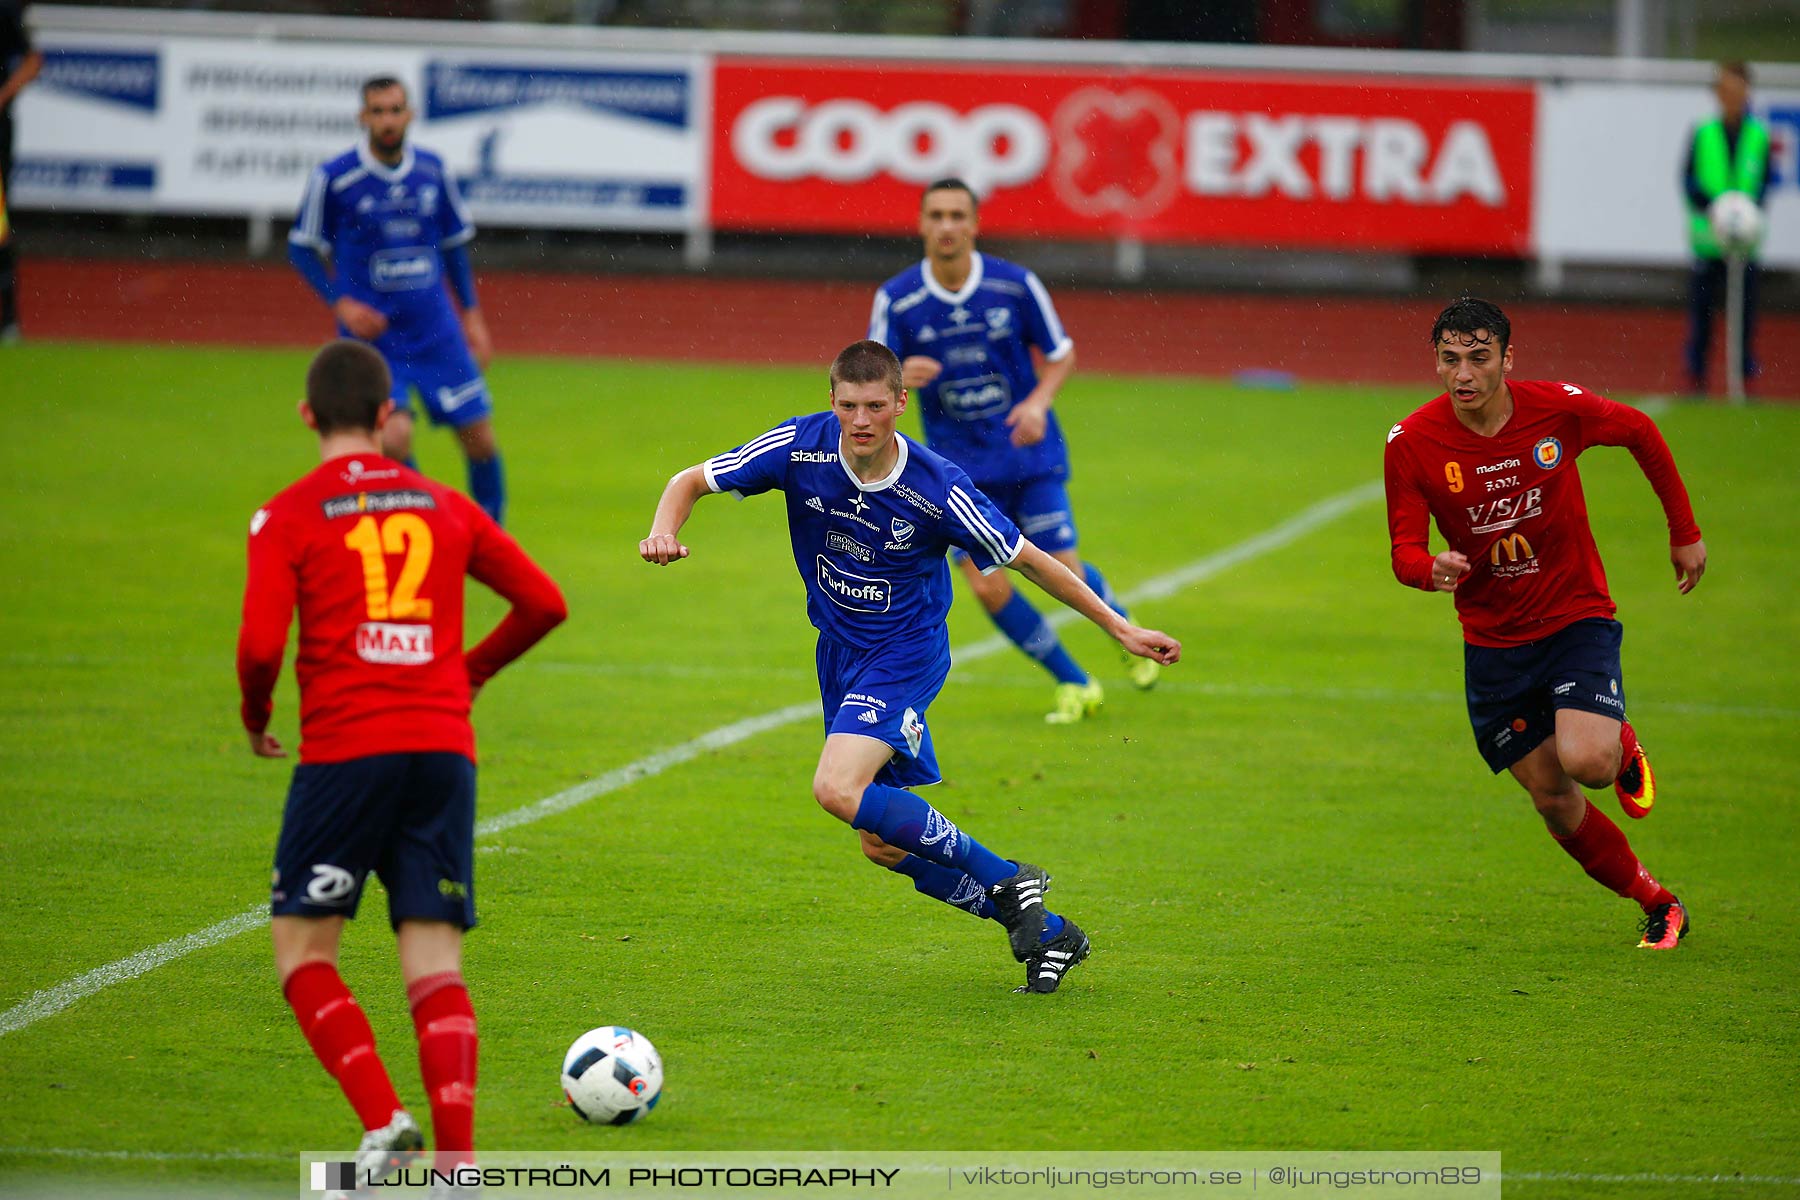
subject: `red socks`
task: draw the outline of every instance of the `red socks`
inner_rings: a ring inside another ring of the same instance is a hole
[[[292,972],[283,987],[284,995],[297,1016],[302,1032],[326,1070],[337,1080],[367,1131],[385,1126],[401,1106],[384,1065],[375,1050],[373,1034],[365,1014],[331,963],[311,960]]]
[[[1583,819],[1575,833],[1567,837],[1556,837],[1557,842],[1593,879],[1618,894],[1634,900],[1647,911],[1658,905],[1674,901],[1675,897],[1649,874],[1639,861],[1621,830],[1607,817],[1588,802]]]
[[[461,974],[453,971],[422,977],[407,988],[418,1039],[421,1073],[429,1099],[439,1169],[447,1169],[459,1163],[473,1161],[473,1120],[478,1044],[475,1015]]]

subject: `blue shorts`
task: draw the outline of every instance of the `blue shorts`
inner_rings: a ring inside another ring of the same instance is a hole
[[[816,661],[826,734],[855,734],[881,740],[893,748],[893,756],[876,776],[876,781],[898,787],[920,787],[941,782],[930,730],[924,718],[928,707],[942,688],[951,664],[947,642],[926,662],[886,649],[862,651],[822,637],[817,642]]]
[[[410,412],[409,392],[416,390],[432,423],[459,429],[492,415],[491,400],[483,377],[460,334],[446,333],[427,345],[400,348],[377,344],[388,364],[393,378],[393,398],[397,411]]]
[[[1615,619],[1591,618],[1576,621],[1548,637],[1516,647],[1494,648],[1465,644],[1465,682],[1468,711],[1479,752],[1495,774],[1507,769],[1555,733],[1555,711],[1570,708],[1625,720],[1625,701],[1620,666],[1622,627]]]
[[[396,927],[405,919],[442,920],[466,929],[476,924],[473,895],[473,852],[476,768],[469,758],[449,751],[378,755],[341,762],[300,764],[293,774],[276,851],[271,897],[273,915],[354,917],[368,873],[373,869],[388,892],[390,922]]]
[[[1073,550],[1077,544],[1077,534],[1064,479],[1053,476],[1040,476],[1013,484],[977,485],[980,489],[1020,530],[1035,546],[1051,554]],[[959,547],[951,552],[958,561],[968,556]]]

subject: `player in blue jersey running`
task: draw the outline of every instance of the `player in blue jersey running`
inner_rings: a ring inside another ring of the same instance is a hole
[[[360,123],[368,134],[365,142],[316,168],[308,180],[289,240],[289,260],[334,312],[342,334],[372,343],[387,361],[393,377],[395,412],[383,431],[383,453],[413,467],[410,391],[417,390],[431,422],[453,428],[466,455],[470,496],[498,522],[506,505],[503,467],[492,426],[490,398],[481,372],[492,355],[491,337],[477,299],[467,246],[476,232],[452,176],[437,155],[406,143],[412,115],[404,85],[392,77],[377,77],[363,84]],[[446,292],[446,280],[463,312],[459,321]]]
[[[875,297],[868,337],[887,345],[903,362],[903,384],[920,398],[927,445],[959,465],[1036,544],[1074,571],[1121,616],[1128,615],[1099,570],[1081,558],[1066,485],[1070,470],[1066,445],[1051,404],[1075,367],[1074,348],[1040,279],[1021,266],[974,251],[979,204],[969,184],[952,177],[929,184],[922,197],[919,228],[927,255],[921,262],[882,284]],[[1002,633],[1056,678],[1055,708],[1045,717],[1052,724],[1071,724],[1097,711],[1104,699],[1103,687],[1074,660],[1049,624],[1003,574],[984,577],[959,553],[958,560],[976,598]],[[1130,677],[1138,688],[1152,688],[1161,667],[1154,658],[1131,660]],[[1044,359],[1041,375],[1033,360],[1034,347]]]
[[[743,445],[682,471],[669,480],[639,552],[646,561],[664,566],[689,556],[679,533],[700,497],[724,491],[743,497],[774,489],[784,491],[794,559],[806,586],[808,617],[819,632],[816,655],[826,737],[813,782],[814,797],[825,810],[860,831],[863,852],[872,861],[911,878],[917,891],[1003,925],[1015,958],[1027,965],[1026,992],[1050,992],[1089,952],[1089,941],[1074,922],[1049,912],[1042,901],[1050,876],[1026,862],[1004,859],[970,837],[910,789],[941,781],[926,714],[951,668],[947,619],[952,594],[946,551],[955,546],[983,573],[1009,566],[1113,636],[1129,653],[1167,664],[1179,660],[1180,644],[1166,634],[1130,624],[1057,559],[1032,544],[955,464],[896,432],[895,423],[907,406],[899,359],[879,342],[861,341],[840,352],[830,371],[831,410],[790,419]]]

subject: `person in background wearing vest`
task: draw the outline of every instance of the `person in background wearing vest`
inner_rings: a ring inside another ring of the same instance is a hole
[[[1694,264],[1690,276],[1690,325],[1686,351],[1686,368],[1691,393],[1705,394],[1713,316],[1726,294],[1726,269],[1709,217],[1709,209],[1725,192],[1744,192],[1762,208],[1767,190],[1770,146],[1768,127],[1748,113],[1750,70],[1742,61],[1720,63],[1714,87],[1721,109],[1720,116],[1695,128],[1682,172]],[[1749,379],[1757,373],[1752,349],[1756,307],[1757,273],[1754,255],[1745,263],[1742,331],[1744,376]]]

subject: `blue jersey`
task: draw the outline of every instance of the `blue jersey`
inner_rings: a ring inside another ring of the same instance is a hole
[[[456,185],[439,156],[407,145],[401,163],[388,168],[361,144],[315,169],[309,178],[289,241],[333,259],[339,291],[379,309],[390,321],[389,329],[377,343],[384,351],[422,347],[450,335],[461,341],[460,327],[445,287],[442,251],[468,242],[476,232]]]
[[[924,261],[884,283],[876,294],[868,335],[902,358],[924,354],[942,363],[942,374],[918,392],[926,438],[931,448],[961,466],[982,487],[1069,475],[1066,447],[1054,410],[1049,416],[1045,437],[1033,447],[1014,447],[1004,418],[1039,382],[1029,349],[1035,345],[1049,360],[1059,360],[1074,350],[1046,290],[1033,272],[1002,259],[975,253],[969,278],[954,294],[936,282]]]
[[[897,461],[889,475],[868,484],[857,479],[839,457],[839,421],[830,411],[791,419],[752,441],[704,462],[705,481],[714,492],[730,491],[742,497],[777,488],[785,492],[794,559],[807,590],[809,619],[825,636],[860,650],[918,646],[916,657],[927,658],[947,651],[946,619],[953,595],[946,555],[949,546],[961,547],[985,573],[1014,560],[1025,545],[1019,530],[974,486],[961,468],[900,434]]]

